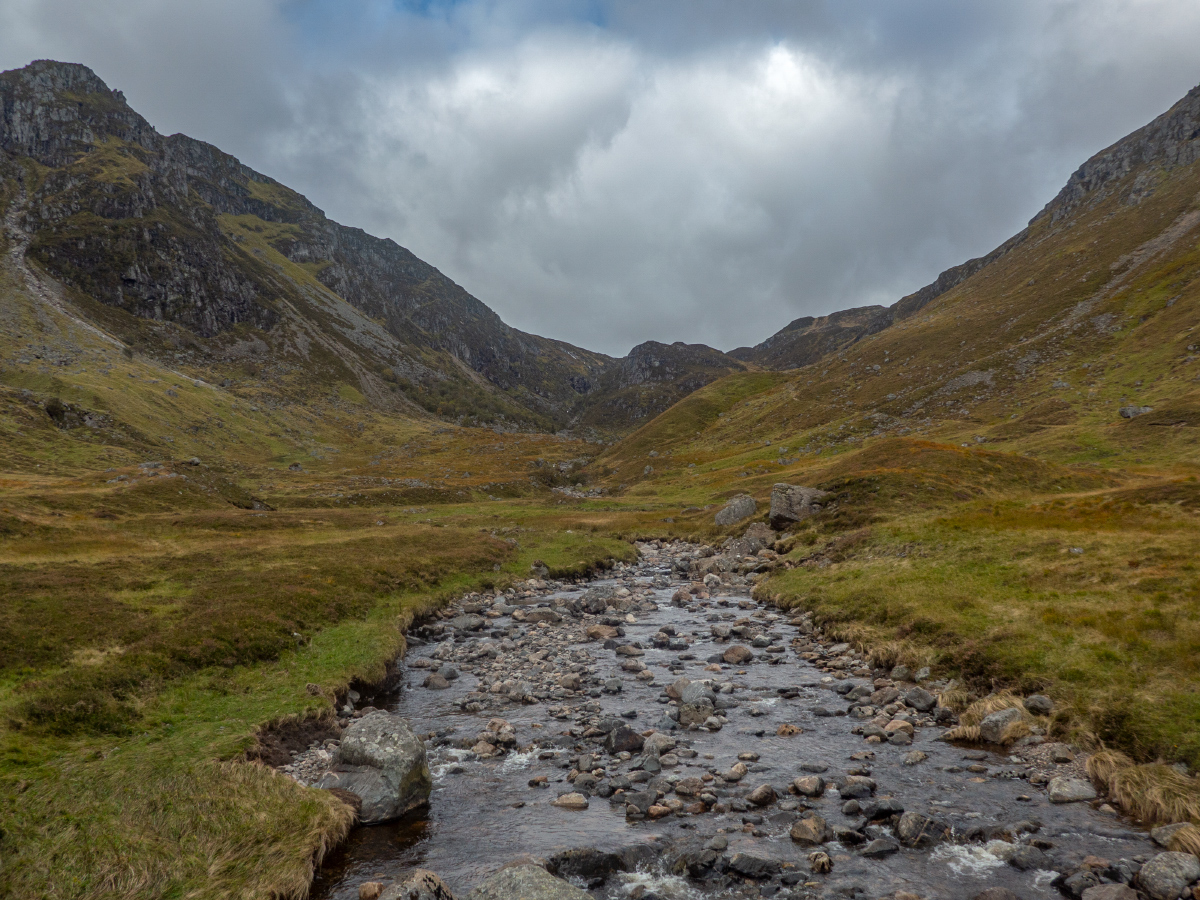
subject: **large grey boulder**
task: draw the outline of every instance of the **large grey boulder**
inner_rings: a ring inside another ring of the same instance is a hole
[[[1188,853],[1176,852],[1165,852],[1157,855],[1144,865],[1137,876],[1138,883],[1142,890],[1154,900],[1177,900],[1184,888],[1200,878],[1200,859]]]
[[[714,520],[717,525],[722,526],[732,525],[742,521],[754,515],[757,511],[757,506],[752,497],[743,494],[733,498],[717,513]]]
[[[345,790],[359,797],[362,802],[360,821],[365,824],[375,824],[397,818],[428,803],[432,785],[424,744],[412,731],[403,718],[385,711],[375,711],[351,723],[344,733],[331,770],[317,783],[320,788]]]
[[[1048,795],[1051,802],[1057,804],[1092,801],[1098,797],[1097,792],[1091,783],[1082,779],[1059,776],[1050,780],[1048,787]]]
[[[820,501],[829,496],[827,492],[815,488],[778,483],[773,486],[769,519],[772,527],[779,530],[808,518],[821,509]]]
[[[484,881],[467,894],[465,900],[593,900],[590,894],[552,875],[537,865],[524,865],[504,869]]]
[[[980,737],[984,742],[996,744],[1004,743],[1007,729],[1024,718],[1022,711],[1015,708],[1007,708],[988,714],[980,723]]]

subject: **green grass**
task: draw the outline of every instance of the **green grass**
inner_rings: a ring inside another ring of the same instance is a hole
[[[1060,725],[1145,759],[1164,758],[1200,765],[1200,738],[1194,726],[1200,711],[1194,686],[1200,679],[1200,575],[1193,564],[1200,547],[1196,513],[1169,504],[1137,505],[1101,495],[1038,503],[1015,501],[976,504],[956,514],[900,517],[857,534],[849,551],[824,553],[836,561],[824,568],[806,566],[777,575],[758,588],[786,605],[811,609],[839,635],[872,647],[900,642],[916,661],[931,662],[944,674],[954,674],[985,694],[996,684],[1051,694],[1064,712]],[[798,560],[822,551],[823,538],[792,551]]]

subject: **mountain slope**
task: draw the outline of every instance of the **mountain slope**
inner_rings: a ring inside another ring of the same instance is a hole
[[[639,359],[620,360],[514,329],[467,291],[396,243],[333,222],[305,198],[211,146],[181,134],[163,137],[86,67],[43,60],[0,76],[0,180],[6,227],[36,269],[67,288],[67,301],[119,339],[158,359],[181,359],[199,375],[303,399],[351,387],[373,407],[475,422],[504,422],[554,430],[583,420],[618,432],[636,418],[659,413],[691,388],[742,365],[704,347],[720,363],[676,361],[672,370],[688,371],[679,382],[637,403],[596,390],[625,391]],[[659,354],[675,358],[678,348]]]

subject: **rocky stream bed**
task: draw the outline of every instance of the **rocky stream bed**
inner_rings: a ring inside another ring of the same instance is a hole
[[[752,574],[772,554],[753,536],[715,550],[682,543],[639,545],[640,558],[584,585],[532,580],[504,593],[470,596],[413,632],[397,689],[371,697],[352,693],[341,713],[345,731],[298,754],[283,770],[304,783],[361,791],[364,814],[390,820],[357,828],[319,873],[312,895],[319,900],[470,897],[639,899],[720,897],[1033,899],[1067,896],[1098,900],[1189,898],[1200,869],[1195,857],[1162,851],[1167,835],[1137,829],[1094,795],[1078,751],[1043,736],[1049,701],[1038,696],[982,725],[985,737],[1000,737],[1014,718],[1032,732],[1012,743],[966,745],[939,739],[958,719],[937,697],[955,686],[927,673],[875,667],[852,647],[826,640],[807,615],[782,612],[750,598]],[[418,738],[394,751],[425,756],[432,788],[428,805],[394,818],[415,803],[371,800],[376,786],[355,789],[362,740],[373,741],[401,716]]]

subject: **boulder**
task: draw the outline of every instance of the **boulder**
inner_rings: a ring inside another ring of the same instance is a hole
[[[644,740],[642,736],[628,727],[623,725],[610,731],[605,740],[605,749],[609,754],[614,755],[624,752],[635,753],[641,751],[644,745]]]
[[[1043,695],[1032,695],[1024,699],[1023,704],[1026,710],[1032,714],[1046,716],[1050,715],[1053,710],[1053,701],[1049,698]]]
[[[733,665],[742,665],[747,663],[754,659],[752,652],[746,647],[742,645],[733,645],[725,650],[721,657],[727,663]]]
[[[588,808],[589,804],[587,797],[578,792],[569,792],[556,798],[551,804],[556,807],[571,810],[583,810]]]
[[[754,515],[757,511],[757,506],[753,498],[744,494],[733,498],[715,515],[714,522],[719,526],[729,526],[742,521]]]
[[[451,891],[436,874],[427,870],[417,869],[410,872],[402,881],[395,883],[383,891],[377,900],[455,900]]]
[[[905,693],[904,698],[905,703],[910,707],[920,712],[927,713],[936,707],[937,703],[937,698],[929,692],[919,687],[910,690]]]
[[[1158,826],[1151,829],[1151,839],[1162,848],[1166,849],[1170,849],[1170,842],[1172,837],[1179,831],[1190,826],[1189,822],[1181,822],[1166,825]]]
[[[762,784],[750,792],[746,798],[747,802],[757,807],[763,807],[775,802],[776,798],[776,794],[773,788],[770,784]]]
[[[771,526],[777,530],[781,530],[810,517],[821,509],[820,501],[830,495],[825,492],[815,488],[780,483],[773,485],[769,517]]]
[[[745,877],[755,879],[764,879],[773,877],[781,871],[781,863],[777,860],[770,859],[739,852],[734,855],[729,863],[729,869]]]
[[[1050,780],[1048,788],[1048,794],[1050,802],[1058,804],[1096,800],[1097,792],[1090,782],[1081,779],[1059,776]]]
[[[987,743],[999,744],[1004,743],[1007,736],[1006,732],[1010,727],[1023,720],[1025,714],[1018,708],[1007,708],[988,714],[980,723],[980,739]]]
[[[1022,900],[1019,896],[1007,888],[993,887],[985,890],[975,895],[971,900]]]
[[[816,775],[797,777],[793,782],[793,787],[796,793],[802,796],[813,798],[821,797],[824,794],[826,785],[824,779]]]
[[[1177,900],[1184,888],[1200,878],[1200,859],[1190,853],[1172,852],[1164,852],[1155,856],[1140,869],[1137,879],[1140,888],[1154,900]]]
[[[591,641],[603,641],[613,639],[618,637],[619,633],[616,627],[600,624],[587,626],[586,633],[587,639]]]
[[[428,803],[432,785],[424,744],[411,730],[404,718],[384,711],[375,711],[351,722],[344,732],[331,769],[317,783],[320,788],[348,791],[362,800],[360,819],[366,825],[392,820]]]
[[[483,628],[487,623],[487,619],[479,615],[471,614],[467,614],[450,619],[447,626],[460,631],[474,631]]]
[[[466,900],[594,900],[589,894],[566,881],[555,877],[539,866],[533,865],[522,865],[504,869],[480,883],[466,896]]]
[[[806,846],[815,846],[825,843],[828,838],[829,829],[825,820],[815,813],[795,822],[792,826],[790,832],[791,839],[797,843]]]
[[[902,815],[896,827],[896,834],[902,844],[906,846],[923,849],[932,847],[949,838],[951,831],[950,827],[944,823],[915,812],[909,811]]]

